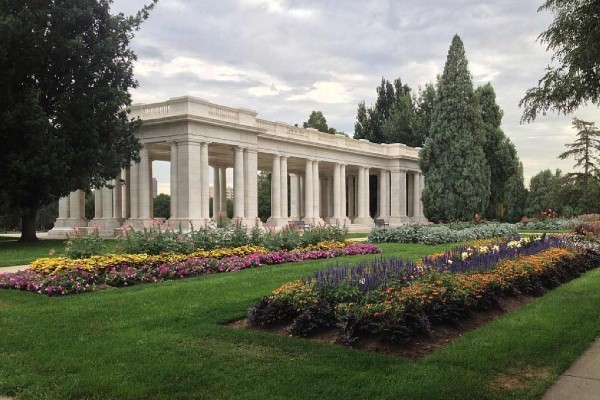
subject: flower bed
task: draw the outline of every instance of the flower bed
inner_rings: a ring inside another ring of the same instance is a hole
[[[269,252],[264,249],[249,246],[233,249],[222,249],[205,252],[198,252],[191,256],[168,254],[158,256],[138,255],[112,255],[101,257],[97,256],[79,260],[72,260],[59,258],[38,260],[34,267],[21,272],[0,274],[0,288],[24,290],[47,295],[64,295],[92,291],[100,285],[122,286],[184,278],[207,274],[236,271],[263,265],[280,264],[315,259],[331,258],[346,255],[370,254],[379,253],[380,249],[373,244],[342,242],[324,242],[305,249]]]
[[[248,313],[249,325],[263,327],[273,325],[289,324],[290,334],[306,335],[318,328],[339,328],[339,341],[350,345],[358,336],[366,334],[385,338],[395,342],[403,342],[418,334],[430,332],[432,324],[455,324],[476,309],[494,307],[503,296],[521,293],[540,295],[545,291],[579,275],[589,269],[600,265],[600,254],[597,250],[583,250],[576,245],[558,238],[550,238],[543,241],[525,241],[491,244],[483,249],[461,247],[440,255],[424,258],[419,263],[405,262],[396,258],[378,259],[351,267],[346,264],[332,266],[305,279],[287,283],[251,307]]]

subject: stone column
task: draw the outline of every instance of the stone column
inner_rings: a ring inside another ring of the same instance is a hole
[[[333,180],[333,216],[332,223],[340,223],[342,219],[342,212],[341,208],[342,204],[342,195],[341,166],[338,162],[334,165]]]
[[[388,189],[389,175],[387,170],[380,170],[378,186],[379,192],[379,201],[380,207],[379,214],[379,218],[387,220],[389,219],[390,215],[388,201],[389,203],[389,193]]]
[[[57,228],[64,228],[69,227],[68,222],[70,215],[70,198],[68,195],[59,199],[59,214],[57,219],[52,230],[53,231],[57,230]],[[54,236],[58,237],[61,236],[61,233],[58,233]]]
[[[68,219],[70,227],[87,227],[87,222],[85,218],[85,194],[82,190],[78,190],[73,192],[69,196],[69,219]]]
[[[152,196],[151,187],[152,182],[151,171],[151,162],[149,156],[147,147],[144,146],[140,151],[140,156],[141,160],[139,166],[139,174],[138,189],[139,197],[138,201],[139,213],[138,217],[142,226],[147,226],[151,224],[152,213],[151,208],[151,194]]]
[[[128,219],[130,218],[131,212],[131,197],[130,170],[128,167],[125,171],[125,189],[123,194],[124,202],[124,213],[123,218],[127,220]]]
[[[235,147],[234,150],[234,218],[243,220],[245,207],[244,204],[245,191],[244,186],[243,153],[243,148],[239,147]]]
[[[358,215],[353,222],[356,224],[366,224],[371,225],[373,222],[369,215],[369,185],[368,181],[369,175],[369,169],[364,167],[359,167],[358,178],[358,192],[357,196],[358,200]]]
[[[355,183],[354,176],[349,176],[348,179],[348,217],[353,220],[356,216],[355,193]]]
[[[320,189],[319,162],[318,159],[313,162],[312,182],[313,188],[313,217],[314,225],[323,224],[323,219],[321,218]]]
[[[105,186],[101,189],[102,205],[102,220],[107,220],[112,219],[113,215],[113,204],[112,200],[113,196],[112,190]],[[114,183],[112,181],[107,183],[111,185]],[[105,228],[105,226],[102,227]]]
[[[327,177],[325,183],[324,187],[326,190],[326,197],[325,195],[326,201],[325,203],[326,205],[328,222],[332,217],[333,219],[334,210],[333,187],[333,176],[331,177]]]
[[[219,176],[220,198],[217,200],[221,203],[219,208],[221,212],[223,212],[224,216],[227,217],[227,194],[226,175],[227,167],[219,167]]]
[[[280,217],[284,219],[284,222],[286,225],[289,219],[288,200],[288,171],[287,169],[288,157],[284,155],[285,156],[281,156],[280,187],[281,198],[280,199],[281,204],[280,209]]]
[[[130,216],[131,222],[135,225],[134,221],[136,221],[139,217],[139,164],[136,163],[131,166],[130,171],[130,193],[131,197],[130,202]]]
[[[178,171],[177,190],[177,218],[171,218],[171,225],[175,230],[180,229],[187,232],[193,228],[203,227],[204,223],[201,213],[201,177],[200,144],[199,142],[188,140],[184,140],[178,143],[177,156],[177,167]]]
[[[290,220],[298,220],[300,217],[300,200],[299,195],[300,191],[299,190],[299,178],[297,174],[290,173]]]
[[[314,197],[313,184],[313,165],[312,160],[308,159],[307,158],[305,167],[304,190],[304,221],[309,224],[313,224],[314,220],[314,212],[313,201]]]
[[[213,171],[213,219],[217,219],[221,210],[220,209],[220,178],[219,176],[220,168],[214,166]]]
[[[266,223],[272,226],[278,226],[279,221],[281,218],[281,155],[275,154],[272,161],[271,186],[271,215]]]
[[[409,222],[407,215],[407,201],[406,203],[407,195],[407,178],[406,171],[402,170],[393,170],[391,173],[391,183],[390,190],[391,194],[390,199],[390,218],[389,223],[392,225],[397,225]]]
[[[346,174],[346,164],[340,164],[340,209],[342,221],[341,224],[346,226],[350,222],[348,218],[347,207],[347,192],[346,181],[347,183]]]
[[[245,186],[245,224],[250,227],[254,227],[258,222],[258,180],[257,176],[258,168],[257,150],[248,148],[244,150],[244,158],[245,162],[244,169],[246,177]]]
[[[200,195],[201,217],[205,225],[210,219],[209,210],[209,164],[208,143],[202,142],[200,145]]]
[[[171,142],[170,165],[170,219],[178,219],[178,211],[177,207],[178,203],[178,143],[175,141]]]
[[[299,175],[298,178],[298,192],[299,214],[299,219],[303,218],[305,214],[305,209],[304,202],[305,204],[304,189],[305,185],[304,184],[304,177]]]
[[[115,180],[115,186],[113,190],[113,218],[119,222],[119,226],[121,226],[123,220],[122,213],[123,215],[122,190],[122,186],[123,182],[122,177],[122,171]]]

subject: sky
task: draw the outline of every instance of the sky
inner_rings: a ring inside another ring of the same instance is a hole
[[[257,110],[259,118],[301,125],[313,110],[322,111],[329,125],[349,134],[353,134],[358,102],[365,101],[368,106],[376,101],[376,88],[383,77],[391,81],[398,78],[415,90],[436,79],[443,69],[452,37],[457,33],[463,41],[474,86],[492,83],[504,115],[502,129],[515,145],[523,165],[526,182],[539,171],[547,168],[571,171],[574,161],[556,158],[575,137],[572,117],[599,122],[600,112],[597,107],[583,107],[571,115],[548,114],[529,124],[520,124],[522,112],[518,104],[528,88],[535,86],[550,63],[552,55],[536,38],[549,26],[553,18],[552,13],[536,11],[543,1],[519,0],[487,1],[465,0],[388,0],[304,0],[161,0],[130,44],[139,58],[133,69],[140,86],[132,92],[134,103],[151,103],[185,95],[196,96],[218,104]],[[114,12],[134,13],[150,0],[114,0]],[[168,192],[168,163],[155,163],[154,174],[159,183],[159,192]]]

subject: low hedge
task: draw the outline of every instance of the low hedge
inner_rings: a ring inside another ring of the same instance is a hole
[[[397,227],[387,228],[374,228],[369,235],[368,240],[373,243],[416,243],[433,245],[447,243],[471,241],[481,239],[501,237],[514,237],[518,236],[518,229],[514,224],[500,223],[484,223],[460,229],[454,228],[443,225],[405,225]]]

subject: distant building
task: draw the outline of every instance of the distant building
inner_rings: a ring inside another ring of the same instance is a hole
[[[158,194],[158,183],[156,178],[152,178],[152,194],[153,198],[156,198]]]

